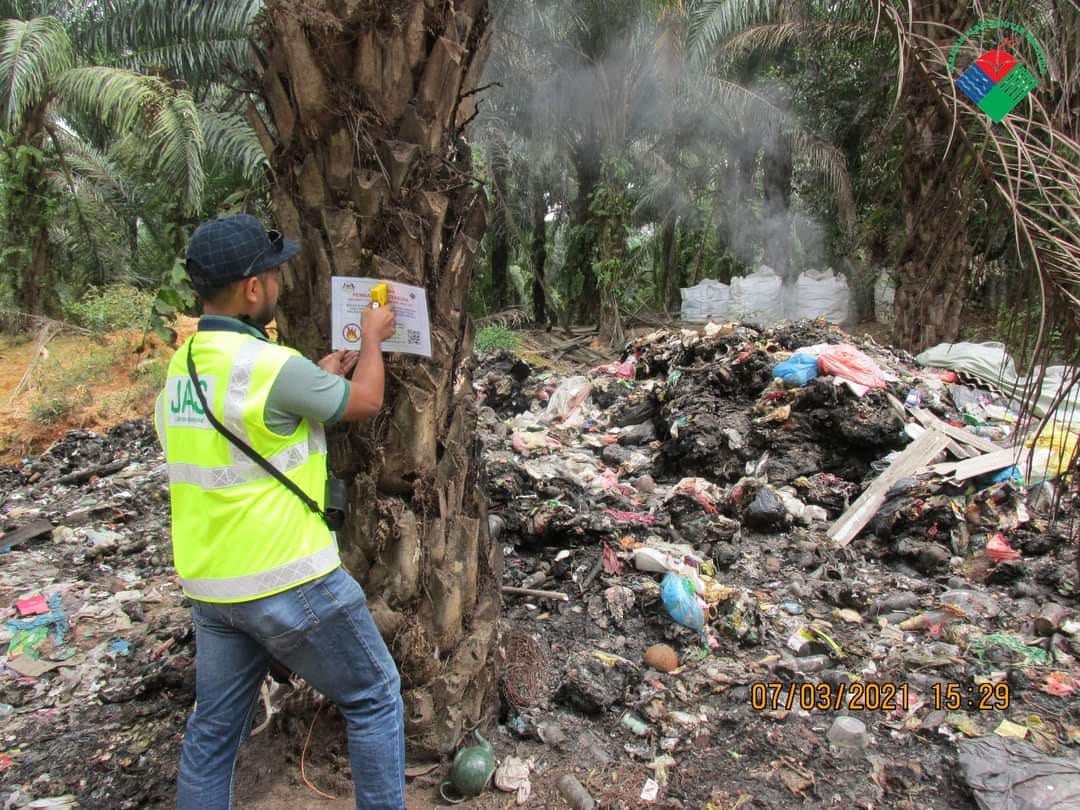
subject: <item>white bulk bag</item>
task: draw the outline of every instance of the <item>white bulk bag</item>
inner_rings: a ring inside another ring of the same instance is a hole
[[[693,287],[681,289],[682,301],[681,314],[682,320],[691,321],[724,320],[728,315],[730,300],[730,291],[728,286],[714,279],[706,279]]]
[[[875,311],[876,319],[879,323],[891,323],[893,319],[893,308],[895,296],[895,287],[888,271],[882,271],[878,277],[874,290]]]
[[[762,325],[767,326],[784,319],[782,285],[782,279],[771,268],[764,267],[749,276],[733,278],[731,286],[731,312],[741,317],[762,322]]]
[[[850,291],[845,277],[836,275],[830,270],[807,270],[798,277],[795,287],[794,305],[795,309],[791,316],[798,319],[822,317],[832,323],[841,324],[848,320],[850,301]]]

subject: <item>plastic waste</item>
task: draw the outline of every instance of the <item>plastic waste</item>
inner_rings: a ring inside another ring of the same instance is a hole
[[[703,322],[711,319],[722,320],[728,318],[731,299],[730,287],[714,279],[705,279],[699,284],[689,288],[681,288],[682,303],[681,310],[681,316],[683,320],[694,322]]]
[[[814,521],[828,521],[828,514],[824,508],[816,505],[808,505],[792,494],[783,490],[776,491],[785,508],[793,519],[804,525],[808,525]]]
[[[818,376],[818,358],[806,354],[798,353],[787,360],[776,365],[773,369],[773,377],[782,379],[788,385],[802,386]]]
[[[516,792],[516,802],[520,805],[526,803],[531,793],[531,785],[529,777],[533,762],[531,759],[526,759],[510,756],[503,760],[494,774],[494,784],[500,790],[507,792]]]
[[[963,739],[958,744],[958,758],[963,778],[974,794],[981,810],[1069,810],[1080,806],[1080,762],[1074,757],[1054,757],[1043,753],[1027,742],[994,735],[988,735],[972,739]]]
[[[28,804],[21,806],[27,810],[65,810],[77,808],[78,804],[77,798],[72,795],[63,795],[65,796],[50,797],[37,799],[32,801]]]
[[[573,376],[564,379],[550,396],[545,412],[546,418],[550,420],[560,419],[565,421],[578,409],[591,392],[591,385],[585,376]]]
[[[867,730],[865,724],[856,718],[848,716],[839,716],[834,722],[827,733],[827,738],[832,745],[841,748],[862,750],[866,747],[868,740]]]
[[[702,605],[695,592],[692,583],[686,578],[670,572],[664,575],[661,585],[661,594],[664,606],[671,618],[679,624],[699,632],[704,628],[704,614]]]
[[[1038,435],[1030,438],[1025,442],[1025,446],[1033,449],[1029,484],[1037,484],[1047,480],[1055,480],[1065,473],[1075,452],[1079,434],[1075,431],[1067,430],[1059,424],[1049,424]]]
[[[655,780],[649,777],[645,782],[640,795],[641,800],[648,802],[652,802],[656,800],[659,792],[659,783]]]
[[[949,605],[959,609],[970,618],[992,618],[998,616],[1002,610],[995,599],[988,594],[977,591],[965,589],[955,589],[941,593],[940,600],[942,604]]]
[[[675,573],[689,580],[695,592],[700,593],[705,587],[698,573],[698,569],[704,561],[693,552],[692,547],[668,543],[650,537],[649,544],[633,550],[633,562],[636,570],[654,573]]]
[[[797,672],[808,673],[821,671],[829,668],[833,663],[832,659],[827,655],[820,654],[796,658],[794,662],[794,668]]]
[[[620,719],[620,724],[638,736],[647,736],[649,733],[649,725],[637,715],[631,712],[625,712]]]
[[[744,514],[744,522],[748,527],[764,531],[774,530],[785,525],[788,520],[788,512],[781,498],[777,492],[768,487],[763,487],[757,493]]]
[[[838,344],[820,355],[818,359],[820,371],[867,388],[886,388],[886,381],[879,366],[864,353],[851,344]]]
[[[1014,360],[1008,355],[1005,345],[999,342],[972,343],[968,342],[939,344],[919,354],[915,359],[920,365],[957,371],[974,377],[990,387],[1003,393],[1020,392],[1024,392],[1026,377],[1018,377]],[[1032,411],[1037,416],[1043,416],[1052,405],[1060,399],[1059,393],[1072,373],[1072,369],[1064,366],[1053,366],[1042,369],[1042,384]],[[1080,406],[1074,397],[1065,396],[1065,403],[1060,403],[1055,415],[1056,419],[1072,425],[1073,429],[1080,429]],[[1018,403],[1014,401],[1011,405],[1015,408]]]
[[[1001,533],[995,533],[988,541],[985,548],[987,556],[995,562],[1020,559],[1022,554],[1017,550],[1011,547],[1006,537]]]

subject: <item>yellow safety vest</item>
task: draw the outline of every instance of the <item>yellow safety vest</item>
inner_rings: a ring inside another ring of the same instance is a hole
[[[212,426],[202,409],[187,371],[187,356],[194,342],[193,359],[206,399],[219,421],[287,476],[323,507],[327,477],[325,434],[322,425],[303,419],[291,436],[280,436],[269,429],[264,420],[264,407],[275,379],[286,361],[299,353],[246,334],[224,331],[202,331],[186,341],[170,361],[166,386],[158,398],[155,419],[164,446],[170,485],[173,555],[185,595],[193,599],[210,602],[241,602],[268,596],[324,575],[340,565],[336,539],[319,515],[309,510],[297,496],[253,462]]]

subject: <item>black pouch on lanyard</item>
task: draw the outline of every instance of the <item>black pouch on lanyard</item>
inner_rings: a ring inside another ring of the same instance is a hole
[[[347,509],[347,490],[344,481],[332,478],[328,478],[326,485],[326,494],[324,504],[323,518],[327,526],[332,530],[337,531],[345,526]]]

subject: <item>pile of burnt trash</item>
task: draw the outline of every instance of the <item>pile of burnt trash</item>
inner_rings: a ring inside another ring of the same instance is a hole
[[[505,619],[510,623],[502,718],[506,739],[572,754],[570,761],[533,755],[532,773],[571,777],[602,806],[781,806],[795,798],[829,804],[832,784],[867,807],[916,795],[929,807],[1012,807],[993,798],[1013,779],[1064,801],[1080,801],[1080,682],[1075,529],[1076,480],[1067,469],[1077,435],[1071,425],[1029,434],[1006,396],[962,372],[920,366],[913,358],[819,322],[799,322],[764,331],[739,324],[710,324],[701,330],[660,330],[631,340],[618,363],[569,372],[505,352],[481,358],[474,379],[486,456],[491,528],[504,546]],[[597,776],[623,762],[641,776],[632,795]],[[1005,776],[988,788],[980,770],[989,757]],[[585,722],[607,728],[603,740],[569,731]]]
[[[173,575],[169,545],[167,481],[160,449],[149,422],[122,423],[106,435],[75,429],[39,456],[0,470],[0,614],[0,785],[0,804],[3,808],[96,806],[123,808],[146,807],[172,796],[183,723],[194,699],[193,641],[189,615]]]

